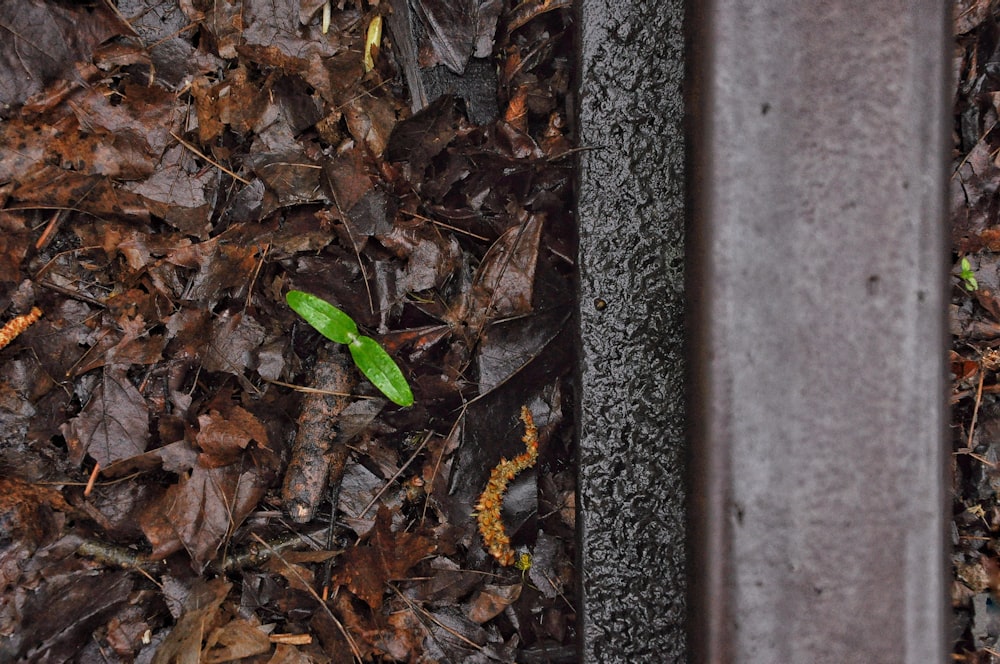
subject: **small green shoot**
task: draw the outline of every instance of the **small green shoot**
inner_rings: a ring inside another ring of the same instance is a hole
[[[967,257],[963,257],[960,263],[961,271],[959,276],[966,290],[970,292],[976,291],[978,288],[978,282],[975,276],[975,274]]]
[[[398,405],[405,407],[412,405],[414,401],[412,391],[398,365],[374,339],[360,334],[357,326],[351,317],[330,303],[306,292],[294,290],[287,293],[286,300],[290,307],[322,335],[335,342],[347,345],[354,362],[361,371],[385,396]]]

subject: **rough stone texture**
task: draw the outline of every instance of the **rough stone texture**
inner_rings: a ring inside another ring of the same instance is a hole
[[[581,561],[583,581],[583,660],[592,663],[683,661],[685,646],[684,628],[683,377],[683,179],[682,102],[682,2],[583,0],[580,4],[582,66],[579,115],[582,152],[579,193],[581,381],[580,432]]]

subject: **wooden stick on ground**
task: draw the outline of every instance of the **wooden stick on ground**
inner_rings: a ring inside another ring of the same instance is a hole
[[[338,417],[350,401],[344,396],[313,392],[303,398],[291,460],[285,476],[282,497],[286,509],[293,520],[301,524],[310,521],[317,506],[323,498],[331,474],[334,484],[339,484],[347,454],[346,440],[339,440]],[[310,387],[330,392],[349,393],[355,385],[355,371],[346,353],[338,347],[326,344],[320,346],[319,354]]]

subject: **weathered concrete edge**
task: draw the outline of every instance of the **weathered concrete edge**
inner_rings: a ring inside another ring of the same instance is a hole
[[[683,75],[682,2],[583,0],[579,3],[580,53],[579,135],[581,148],[578,195],[579,222],[581,386],[578,416],[580,449],[579,466],[582,661],[606,664],[643,661],[683,661],[685,650],[685,612],[683,340],[683,294],[684,162],[682,85]]]
[[[691,661],[935,662],[946,658],[946,384],[945,173],[949,94],[948,6],[928,0],[910,4],[847,2],[822,8],[776,2],[695,2],[694,35],[692,201],[689,271],[693,344],[691,410],[693,429]]]

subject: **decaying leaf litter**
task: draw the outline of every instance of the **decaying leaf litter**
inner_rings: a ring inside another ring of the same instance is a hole
[[[573,32],[569,3],[486,0],[303,3],[122,0],[73,4],[27,0],[0,6],[0,185],[0,309],[4,322],[41,311],[0,353],[0,500],[6,537],[1,548],[0,660],[130,662],[573,661],[575,651],[571,350],[574,237],[569,91]],[[283,298],[300,289],[337,305],[394,357],[414,390],[415,405],[401,409],[380,396],[338,348],[296,317]],[[484,547],[473,513],[495,465],[524,453],[522,405],[537,422],[538,464],[518,474],[503,497],[502,520],[522,568],[499,566]],[[466,71],[488,72],[489,87],[439,94]],[[380,41],[369,36],[375,18],[384,20]]]
[[[1000,187],[1000,126],[1000,82],[995,73],[1000,57],[1000,10],[993,1],[960,0],[955,3],[955,54],[956,80],[953,165],[951,181],[952,209],[953,275],[951,317],[953,340],[951,359],[953,418],[953,450],[951,471],[953,478],[952,567],[954,576],[951,597],[954,614],[954,661],[982,664],[1000,661],[1000,622],[996,608],[1000,599],[1000,420],[1000,264],[1000,227],[997,217]]]

